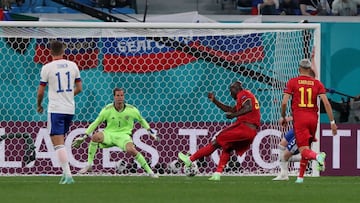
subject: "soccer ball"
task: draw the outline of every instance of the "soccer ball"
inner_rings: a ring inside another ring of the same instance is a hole
[[[125,160],[121,159],[116,163],[116,173],[121,174],[126,174],[128,171],[127,166],[127,162]]]
[[[167,167],[169,173],[172,174],[177,174],[181,173],[181,165],[178,160],[173,160],[175,161],[170,162]]]
[[[184,166],[183,171],[186,176],[191,177],[192,177],[199,173],[199,170],[197,165],[196,162],[193,162],[191,166],[190,167],[186,166]]]

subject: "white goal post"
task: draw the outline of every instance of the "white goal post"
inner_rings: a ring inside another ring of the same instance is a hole
[[[152,127],[158,131],[161,142],[156,142],[149,138],[145,130],[136,123],[133,135],[134,143],[147,159],[155,171],[163,175],[182,174],[171,167],[177,159],[178,151],[192,153],[209,142],[217,133],[232,121],[225,118],[224,114],[207,99],[207,92],[213,92],[218,99],[227,104],[234,105],[228,89],[230,83],[236,80],[242,81],[245,88],[251,90],[256,96],[261,106],[262,126],[250,150],[240,157],[233,154],[224,174],[235,175],[275,175],[278,171],[278,144],[286,129],[282,129],[277,123],[280,113],[280,104],[283,89],[288,79],[298,75],[298,62],[303,58],[309,58],[314,49],[317,74],[320,74],[320,24],[308,23],[153,23],[65,22],[40,22],[2,21],[0,25],[0,41],[1,51],[0,58],[1,90],[0,97],[0,175],[57,174],[61,173],[46,128],[47,113],[41,115],[36,112],[36,91],[39,84],[41,66],[51,60],[48,44],[52,39],[58,39],[66,45],[65,57],[77,63],[81,71],[84,91],[76,97],[77,106],[74,121],[65,142],[68,152],[72,172],[75,173],[87,163],[87,144],[85,143],[78,149],[71,149],[71,143],[73,139],[83,133],[104,106],[112,101],[112,88],[121,87],[126,90],[126,102],[136,106]],[[141,174],[142,170],[132,158],[116,148],[98,150],[94,164],[94,172],[101,174]],[[219,158],[219,153],[214,153],[210,156],[198,161],[199,170],[203,174],[208,174],[214,171]],[[35,161],[28,163],[28,150],[34,148]],[[298,164],[290,164],[289,170],[295,173]],[[318,135],[319,141],[312,146],[318,152],[320,139]],[[115,169],[119,161],[123,166],[121,171]],[[311,176],[320,176],[316,170],[312,170]],[[34,141],[30,143],[24,139],[30,136]]]

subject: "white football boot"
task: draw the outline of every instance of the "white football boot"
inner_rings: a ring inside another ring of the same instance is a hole
[[[86,166],[80,170],[79,171],[78,173],[81,174],[85,174],[89,172],[92,172],[92,165],[88,165]]]

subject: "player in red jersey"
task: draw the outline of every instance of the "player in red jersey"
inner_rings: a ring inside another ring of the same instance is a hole
[[[315,152],[310,149],[310,145],[315,138],[315,134],[317,129],[318,119],[318,106],[317,97],[320,96],[330,121],[333,136],[337,134],[337,126],[336,126],[331,106],[326,95],[326,91],[323,84],[318,80],[310,76],[311,66],[310,60],[306,59],[301,59],[299,66],[299,76],[289,80],[284,91],[284,94],[281,106],[281,115],[280,122],[283,126],[287,124],[286,117],[287,104],[290,98],[292,99],[291,106],[296,141],[301,155],[300,168],[299,174],[295,183],[302,183],[307,164],[309,160],[317,160],[318,164],[318,169],[322,171],[325,170],[325,159],[326,155],[324,152],[318,153]]]
[[[206,156],[210,155],[218,148],[222,149],[219,162],[216,171],[209,180],[219,181],[224,168],[230,159],[231,152],[235,150],[238,155],[241,155],[247,151],[252,143],[254,138],[256,135],[260,125],[260,109],[258,101],[252,93],[248,90],[243,89],[241,82],[237,81],[230,85],[230,90],[231,96],[237,101],[236,106],[229,106],[224,104],[216,99],[213,93],[208,93],[208,98],[219,108],[226,113],[226,118],[231,119],[237,117],[237,121],[221,131],[217,136],[213,138],[212,142],[200,149],[192,155],[188,156],[180,152],[178,155],[180,160],[188,167],[192,167],[192,162]]]

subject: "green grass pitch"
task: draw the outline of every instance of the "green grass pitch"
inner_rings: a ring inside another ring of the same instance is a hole
[[[270,176],[253,177],[245,176],[223,176],[220,182],[214,182],[208,181],[206,176],[199,176],[191,178],[182,176],[163,176],[158,179],[154,179],[144,176],[75,176],[75,184],[71,185],[58,185],[59,176],[0,176],[0,202],[3,203],[74,203],[113,203],[117,202],[134,203],[225,203],[237,203],[241,202],[248,203],[273,203],[295,203],[299,202],[304,203],[347,203],[360,203],[360,177],[305,177],[304,184],[294,184],[295,177],[291,177],[290,181],[282,181],[274,182]]]

